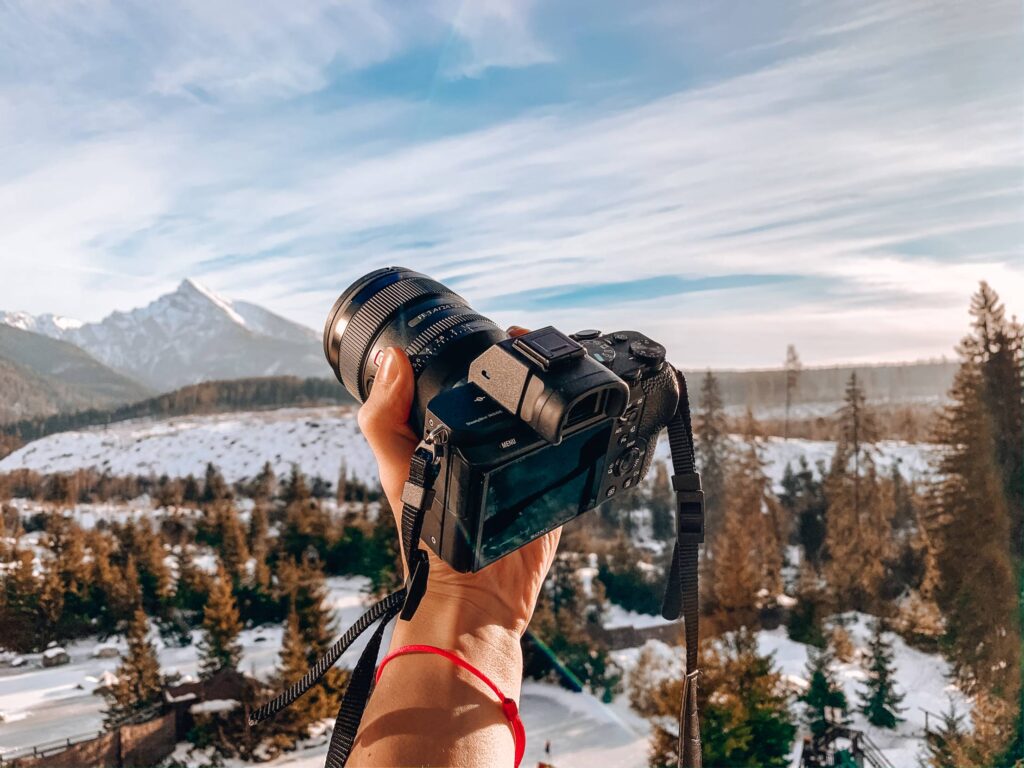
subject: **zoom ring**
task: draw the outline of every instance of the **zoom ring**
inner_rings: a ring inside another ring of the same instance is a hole
[[[395,311],[403,305],[421,297],[438,296],[454,296],[464,301],[441,283],[425,277],[411,277],[401,279],[383,288],[360,306],[349,321],[342,338],[339,356],[339,368],[343,383],[350,392],[359,393],[361,401],[365,396],[361,383],[361,371],[371,342]]]

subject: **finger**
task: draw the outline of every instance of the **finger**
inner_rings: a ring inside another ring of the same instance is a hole
[[[506,332],[509,337],[514,337],[523,335],[530,332],[525,328],[519,326],[513,325],[508,328]]]
[[[408,419],[414,396],[415,382],[410,363],[402,350],[390,347],[386,352],[368,398],[358,412],[358,423],[378,462],[382,485],[393,506],[396,497],[400,497],[407,474],[411,457],[417,443],[416,437],[409,426]]]

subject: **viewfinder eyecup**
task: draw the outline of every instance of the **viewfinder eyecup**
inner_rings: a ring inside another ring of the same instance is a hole
[[[469,379],[507,411],[525,422],[542,438],[553,444],[559,444],[566,433],[604,418],[621,416],[628,401],[628,386],[621,378],[586,353],[581,345],[553,327],[548,326],[512,339],[502,341],[488,348],[470,364]]]

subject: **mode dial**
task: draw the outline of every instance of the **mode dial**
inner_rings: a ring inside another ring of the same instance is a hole
[[[630,343],[629,348],[629,352],[638,362],[649,365],[659,365],[665,360],[666,354],[666,350],[662,345],[648,339],[637,339]]]

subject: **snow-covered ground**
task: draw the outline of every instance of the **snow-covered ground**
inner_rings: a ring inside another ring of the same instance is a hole
[[[115,670],[120,659],[96,657],[100,643],[95,639],[65,645],[72,662],[64,666],[43,668],[40,654],[28,655],[24,667],[0,667],[0,752],[100,730],[104,699],[94,693],[103,674]],[[561,768],[591,768],[595,765],[614,765],[621,768],[641,768],[646,765],[647,723],[630,710],[626,694],[607,705],[589,694],[575,694],[551,684],[528,681],[523,686],[521,709],[528,736],[525,766],[544,759],[544,742],[551,741],[551,760]],[[962,695],[946,682],[947,665],[941,658],[910,649],[896,636],[894,644],[897,687],[906,694],[904,721],[895,732],[871,728],[860,715],[854,715],[854,727],[865,729],[895,766],[915,765],[921,748],[925,708],[933,712],[944,710],[951,695],[961,712],[969,709]],[[242,632],[243,671],[265,679],[274,671],[283,632],[277,626],[248,629]],[[808,647],[789,640],[782,629],[758,633],[760,651],[773,653],[780,671],[797,686],[804,680]],[[366,579],[334,576],[328,580],[330,601],[341,629],[353,622],[366,606]],[[163,672],[194,676],[197,672],[197,644],[184,647],[168,646],[155,637]],[[275,767],[318,768],[323,764],[327,736],[312,739],[302,750],[282,756],[266,765]],[[837,673],[852,703],[865,673],[857,661],[838,665]],[[855,647],[864,648],[868,637],[867,616],[849,615],[848,629]],[[653,617],[642,617],[612,605],[608,625],[658,623]],[[642,649],[631,648],[613,652],[614,659],[630,674]],[[656,651],[670,659],[681,659],[681,651],[650,640]],[[359,642],[341,662],[351,664],[363,646]],[[114,638],[111,644],[123,650],[124,638]]]
[[[102,725],[103,698],[95,693],[101,676],[116,669],[120,659],[94,657],[99,642],[94,639],[65,645],[72,662],[64,666],[42,668],[39,654],[26,655],[27,665],[15,669],[0,666],[0,753],[99,730]],[[529,738],[524,765],[534,765],[543,758],[545,741],[552,741],[552,756],[560,768],[591,768],[596,764],[635,768],[646,766],[646,723],[628,710],[626,701],[607,706],[589,694],[575,694],[551,684],[528,681],[524,684],[520,707]],[[244,630],[240,639],[243,647],[242,671],[266,679],[272,673],[280,648],[282,633],[280,626]],[[329,598],[341,629],[353,622],[365,608],[367,579],[334,576],[328,580]],[[195,676],[198,668],[197,644],[184,647],[167,646],[155,637],[162,671]],[[321,768],[326,751],[326,739],[312,739],[308,747],[264,765]],[[361,651],[368,633],[343,656],[342,663],[352,664]],[[126,647],[122,637],[112,643],[122,650]]]
[[[229,482],[254,477],[268,460],[279,476],[288,472],[294,462],[308,475],[319,475],[333,483],[343,462],[351,475],[371,483],[376,481],[376,466],[367,444],[360,434],[352,407],[303,409],[297,408],[200,416],[177,417],[164,420],[143,419],[52,435],[33,441],[0,461],[0,472],[24,468],[46,473],[70,471],[90,467],[116,475],[147,474],[183,477],[189,474],[201,476],[208,461],[216,464]],[[835,449],[833,442],[796,439],[766,438],[761,442],[767,473],[778,486],[788,462],[795,466],[803,455],[812,467],[820,460],[827,463]],[[935,450],[935,446],[883,440],[874,447],[877,465],[886,469],[896,463],[907,478],[924,477]],[[656,454],[662,461],[669,458],[667,439],[661,439]]]
[[[296,408],[172,418],[163,420],[141,419],[56,434],[33,441],[0,461],[0,473],[23,467],[44,473],[69,471],[90,467],[116,475],[149,474],[183,477],[189,474],[201,477],[208,461],[216,464],[229,482],[256,475],[268,460],[279,476],[287,473],[296,462],[308,476],[319,475],[333,483],[337,478],[343,459],[350,475],[373,483],[377,469],[350,407]]]

